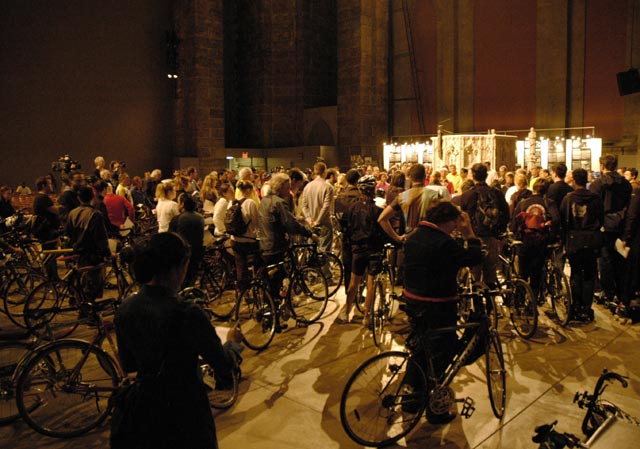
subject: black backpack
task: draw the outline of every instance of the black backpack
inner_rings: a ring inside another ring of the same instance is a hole
[[[243,236],[247,231],[248,225],[249,223],[244,221],[244,218],[242,214],[242,205],[246,198],[243,198],[239,200],[233,200],[231,207],[227,209],[225,216],[225,223],[226,233],[235,236]]]
[[[348,225],[350,241],[354,246],[367,246],[381,236],[378,230],[379,226],[377,221],[379,213],[373,201],[369,198],[361,197],[361,199],[354,204],[349,214]]]
[[[477,199],[475,213],[472,219],[474,225],[474,229],[479,230],[483,233],[489,233],[493,234],[502,232],[504,229],[500,229],[504,223],[502,211],[499,206],[497,195],[498,192],[491,188],[488,190],[477,190]]]

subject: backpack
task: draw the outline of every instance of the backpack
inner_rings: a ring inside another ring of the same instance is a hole
[[[523,211],[518,214],[516,218],[518,234],[525,244],[544,244],[550,235],[550,217],[548,213],[546,204],[535,203],[530,205]]]
[[[498,203],[497,192],[492,187],[488,190],[477,190],[477,198],[476,209],[472,220],[476,230],[480,230],[480,235],[485,234],[497,234],[504,230],[499,228],[504,225],[503,215]]]
[[[373,202],[368,198],[355,203],[349,214],[348,226],[350,235],[350,241],[354,247],[360,246],[364,247],[375,241],[379,236],[378,228],[379,226],[377,221],[378,217],[377,208]]]
[[[235,236],[243,236],[247,231],[249,223],[244,221],[244,218],[242,214],[242,205],[247,198],[243,198],[239,200],[233,200],[231,207],[227,209],[225,216],[225,227],[228,234]]]

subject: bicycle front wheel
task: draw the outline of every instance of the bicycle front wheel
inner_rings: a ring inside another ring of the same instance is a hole
[[[271,297],[263,285],[252,285],[241,294],[236,304],[235,320],[241,331],[244,343],[250,348],[257,351],[261,350],[267,347],[274,337],[277,317],[275,306]]]
[[[408,353],[397,351],[391,351],[377,355],[361,364],[348,381],[342,394],[340,406],[340,416],[343,427],[350,438],[359,444],[378,447],[390,445],[407,435],[417,424],[427,405],[426,378],[422,369]]]
[[[27,297],[24,310],[24,320],[31,333],[36,337],[49,340],[54,340],[66,337],[74,331],[78,325],[79,315],[78,308],[82,300],[81,294],[70,284],[64,281],[58,280],[46,282],[37,286]]]
[[[61,340],[41,348],[25,365],[17,381],[16,392],[17,405],[21,416],[28,425],[38,432],[51,437],[67,438],[81,435],[101,424],[111,411],[110,397],[119,384],[120,377],[116,362],[101,349],[81,340]]]
[[[17,326],[22,328],[26,328],[26,324],[24,320],[24,308],[26,299],[31,291],[38,285],[46,281],[46,277],[36,272],[21,273],[7,283],[4,292],[4,309],[9,319]]]
[[[340,259],[336,254],[330,253],[324,253],[324,257],[326,257],[328,268],[331,274],[331,277],[327,279],[329,291],[327,296],[332,297],[336,294],[342,283],[344,274],[344,270],[343,265]]]
[[[238,371],[234,371],[233,376],[233,381],[230,389],[221,389],[217,386],[213,370],[210,365],[204,363],[201,367],[203,381],[208,390],[208,396],[211,407],[224,410],[229,408],[234,405],[238,397],[238,387],[240,375]]]
[[[537,329],[538,321],[538,313],[537,306],[533,291],[528,283],[521,279],[514,279],[512,282],[512,292],[509,294],[508,303],[511,321],[516,331],[522,338],[529,339],[534,335]]]
[[[327,281],[321,270],[311,267],[304,267],[298,269],[292,280],[292,283],[290,287],[288,300],[295,319],[307,324],[317,321],[322,315],[326,308],[329,296],[328,292]]]
[[[0,425],[9,423],[20,417],[16,404],[15,393],[14,375],[18,367],[20,362],[30,351],[29,343],[17,342],[4,342],[0,343]]]
[[[500,419],[503,417],[506,403],[506,373],[501,343],[498,333],[494,331],[490,331],[489,338],[485,355],[486,361],[486,372],[488,392],[492,409],[495,416]]]
[[[550,277],[550,282],[547,286],[551,298],[552,306],[558,321],[563,326],[568,324],[571,318],[572,310],[572,298],[570,284],[566,275],[558,270],[554,269]]]
[[[236,301],[235,289],[226,289],[229,276],[227,265],[222,262],[212,266],[206,266],[200,279],[200,288],[206,290],[209,296],[210,300],[208,307],[216,318],[224,320],[231,318],[234,312]]]

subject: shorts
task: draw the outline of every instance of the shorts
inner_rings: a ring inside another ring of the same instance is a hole
[[[381,272],[382,268],[382,256],[372,257],[375,253],[367,251],[352,254],[352,274],[358,276],[363,276],[365,272],[365,269],[368,269],[368,274],[375,275]]]

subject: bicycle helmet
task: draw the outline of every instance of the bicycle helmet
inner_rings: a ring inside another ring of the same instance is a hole
[[[375,177],[372,175],[366,175],[359,178],[357,182],[357,187],[363,194],[367,195],[371,195],[374,193],[376,184],[377,184]]]

